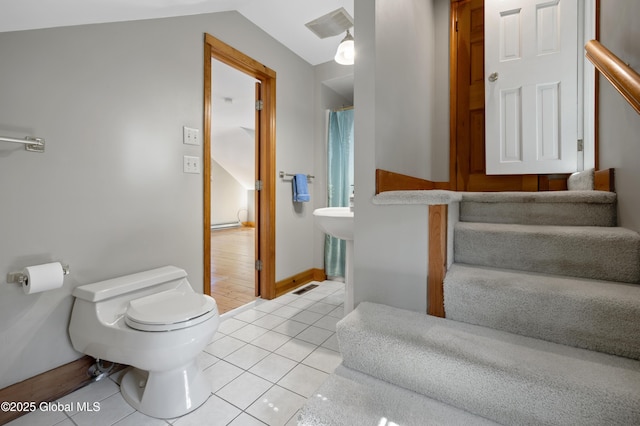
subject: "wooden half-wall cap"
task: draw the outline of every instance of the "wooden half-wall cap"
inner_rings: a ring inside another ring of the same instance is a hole
[[[429,190],[438,189],[449,190],[450,186],[449,182],[435,182],[402,174],[380,169],[376,169],[376,194],[389,191],[406,190]]]
[[[585,46],[586,56],[602,74],[630,104],[634,108],[636,112],[640,114],[640,74],[596,40],[590,40]]]
[[[603,170],[598,170],[594,172],[594,189],[601,191],[615,192],[615,169],[605,169]]]

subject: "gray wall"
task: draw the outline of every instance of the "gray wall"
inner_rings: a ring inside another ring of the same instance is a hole
[[[616,191],[618,195],[618,203],[619,225],[635,230],[640,232],[640,192],[638,188],[640,181],[640,117],[604,77],[600,76],[600,116],[599,120],[600,168],[615,168]],[[608,0],[601,2],[601,28],[600,41],[606,47],[640,73],[640,27],[637,22],[640,12],[640,3],[636,0]]]
[[[201,147],[182,145],[182,125],[202,129],[203,79],[203,33],[209,33],[277,71],[277,139],[276,162],[291,171],[313,172],[314,92],[314,69],[236,12],[185,17],[18,32],[0,34],[0,135],[22,137],[28,134],[46,138],[47,146],[45,154],[28,153],[16,145],[0,143],[0,271],[4,274],[25,266],[58,260],[70,263],[71,270],[63,289],[28,296],[16,285],[0,285],[0,388],[73,360],[80,356],[71,347],[66,333],[72,304],[71,290],[78,285],[168,264],[185,268],[195,289],[202,292],[202,187],[202,175],[182,174],[182,155],[201,155]],[[276,280],[316,266],[313,262],[313,227],[311,217],[299,217],[291,208],[290,187],[277,181],[277,203]]]
[[[427,243],[427,206],[375,206],[371,200],[375,193],[375,168],[381,168],[427,179],[448,180],[448,166],[436,168],[434,164],[448,164],[448,130],[437,126],[448,126],[448,120],[441,120],[442,108],[448,109],[448,91],[441,88],[448,85],[434,79],[447,73],[448,61],[439,59],[443,49],[436,49],[436,44],[448,45],[446,25],[439,24],[448,22],[448,8],[439,3],[447,0],[428,2],[419,0],[355,0],[357,60],[355,64],[355,205],[354,278],[355,302],[372,301],[422,312],[426,311]]]
[[[376,167],[430,180],[448,180],[449,123],[448,50],[449,1],[443,0],[422,1],[414,0],[376,0],[375,5],[376,10],[375,23],[376,27],[375,42],[376,57],[375,61],[376,83]]]

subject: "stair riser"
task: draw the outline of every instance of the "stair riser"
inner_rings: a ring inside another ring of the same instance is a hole
[[[600,232],[577,232],[559,227],[555,229],[515,229],[521,227],[504,225],[495,228],[478,226],[474,224],[460,223],[456,225],[454,243],[454,262],[461,263],[526,271],[630,283],[640,282],[640,239],[636,236],[624,233],[604,234]]]
[[[640,286],[570,278],[553,277],[487,269],[454,264],[448,272],[444,282],[445,310],[448,319],[469,323],[572,346],[640,360]]]
[[[617,425],[640,424],[640,392],[636,384],[640,382],[640,369],[635,361],[554,344],[448,320],[371,304],[361,303],[354,312],[338,323],[337,334],[345,366],[505,425],[554,425]]]
[[[491,203],[467,201],[463,201],[460,206],[460,220],[464,222],[500,223],[535,225],[588,226],[594,226],[611,227],[616,226],[616,204],[562,203]]]

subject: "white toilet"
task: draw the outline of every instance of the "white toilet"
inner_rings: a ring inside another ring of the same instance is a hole
[[[69,333],[73,347],[80,352],[104,360],[129,365],[134,367],[122,377],[121,392],[126,401],[141,413],[158,418],[173,418],[181,416],[195,409],[205,402],[211,394],[211,387],[195,359],[211,341],[219,325],[219,316],[216,303],[212,297],[194,292],[188,281],[184,270],[171,266],[156,269],[77,287],[72,293],[75,298],[69,328]]]

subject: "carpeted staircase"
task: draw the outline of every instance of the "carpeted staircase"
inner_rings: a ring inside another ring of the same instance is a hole
[[[545,193],[463,193],[460,205],[460,220],[454,227],[454,260],[445,277],[444,288],[446,320],[364,301],[336,326],[343,363],[302,409],[298,424],[306,425],[640,425],[640,234],[616,226],[616,198],[614,193],[594,191],[565,191]]]

